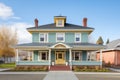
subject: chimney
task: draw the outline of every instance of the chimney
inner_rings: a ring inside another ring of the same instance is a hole
[[[35,23],[35,27],[38,28],[38,21],[37,17],[34,21]]]
[[[87,27],[87,18],[83,18],[83,26],[86,27]]]

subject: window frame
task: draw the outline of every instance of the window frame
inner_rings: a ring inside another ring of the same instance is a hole
[[[82,51],[72,51],[72,57],[73,55],[72,60],[77,61],[82,61]],[[76,57],[75,58],[76,54],[75,56],[76,52],[80,53],[79,54],[79,59],[77,60],[75,59]]]
[[[39,51],[39,55],[38,53],[39,57],[38,55],[38,61],[47,61],[49,56],[48,53],[48,51]],[[42,60],[42,53],[45,53],[46,55],[46,59],[44,60]]]
[[[81,33],[76,33],[75,34],[75,42],[77,43],[81,42]],[[76,41],[76,39],[78,36],[77,35],[79,34],[79,41]]]
[[[56,42],[65,42],[65,33],[56,33]],[[63,40],[62,41],[58,40],[58,34],[62,34]]]
[[[48,41],[48,33],[39,33],[39,41],[41,43],[47,43]],[[44,36],[44,41],[40,41],[41,36],[40,35],[43,34]],[[47,34],[47,38],[46,36]]]

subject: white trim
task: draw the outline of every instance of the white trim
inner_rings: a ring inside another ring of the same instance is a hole
[[[56,33],[56,42],[65,42],[65,33],[60,32],[60,33]],[[63,34],[63,41],[58,41],[57,39],[57,35],[59,34]]]
[[[51,49],[49,49],[48,57],[49,63],[49,68],[50,70],[51,60]]]
[[[55,48],[55,46],[60,45],[60,44],[66,47],[67,48],[71,48],[71,47],[63,43],[58,43],[54,45],[49,48]]]
[[[32,54],[32,61],[34,61],[34,52],[32,51],[31,50]]]
[[[81,41],[81,33],[75,33],[74,43],[75,42],[76,43],[80,43]],[[79,35],[80,41],[76,41],[76,37],[78,36],[75,35],[79,34],[80,36]]]
[[[72,31],[76,32],[77,31],[82,31],[82,32],[86,31],[84,32],[89,31],[90,34],[94,29],[50,29],[52,30],[48,29],[27,29],[29,32],[34,31],[49,31],[47,32],[54,31],[52,32],[61,31],[66,31],[71,32]]]
[[[82,61],[82,51],[72,51],[73,57],[74,59],[71,60],[78,61]],[[79,60],[75,60],[75,52],[79,52]]]
[[[48,51],[38,51],[38,61],[47,61],[48,59]],[[45,52],[46,56],[46,60],[42,60],[42,52]]]
[[[48,33],[39,33],[39,42],[42,43],[48,43],[49,39],[48,41],[48,35],[49,37]],[[43,34],[44,35],[44,41],[40,41],[40,34]],[[47,39],[45,41],[46,36],[45,38],[45,35],[47,35]]]

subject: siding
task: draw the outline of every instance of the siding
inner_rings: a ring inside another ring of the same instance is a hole
[[[74,42],[75,36],[75,34],[71,32],[67,32],[66,34],[65,32],[65,42],[68,43]]]
[[[32,42],[39,42],[39,33],[35,32],[33,33],[32,34]]]
[[[34,60],[33,58],[34,61],[38,61],[38,51],[34,51],[34,58],[33,56]]]
[[[86,51],[82,51],[82,60],[85,61],[86,61],[87,56],[87,52]]]
[[[88,33],[84,32],[82,32],[81,35],[81,42],[85,42],[83,43],[88,42]]]
[[[69,51],[66,51],[66,61],[69,62]]]
[[[48,38],[49,41],[47,42],[54,43],[56,42],[56,33],[54,32],[50,32],[52,33],[49,33],[48,37],[49,35],[49,40]]]
[[[75,42],[75,33],[73,32],[66,32],[65,35],[65,43],[71,43]],[[48,33],[48,37],[49,39],[48,38],[49,41],[47,42],[52,43],[56,43],[56,32],[52,32]],[[33,32],[32,35],[32,42],[39,42],[39,33],[37,32]],[[81,42],[88,42],[88,33],[86,32],[82,32],[81,35]]]
[[[54,62],[55,60],[55,51],[51,51],[51,61]]]

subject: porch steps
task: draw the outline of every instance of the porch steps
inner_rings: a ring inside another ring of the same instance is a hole
[[[70,66],[62,65],[53,65],[55,66],[51,66],[50,69],[52,71],[70,71]]]

